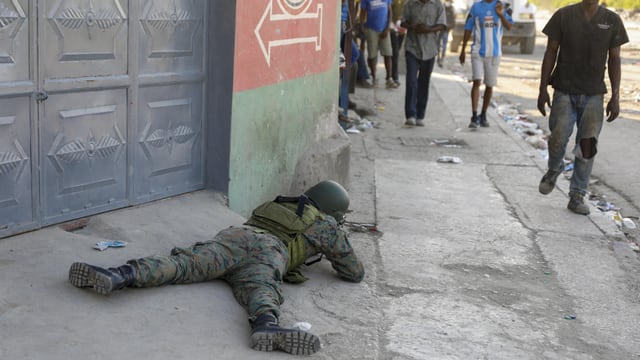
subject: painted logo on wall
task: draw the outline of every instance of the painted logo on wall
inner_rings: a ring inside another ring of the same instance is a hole
[[[236,38],[234,80],[234,91],[241,91],[324,72],[330,69],[333,63],[337,46],[337,1],[333,0],[246,0],[237,2],[236,23]]]

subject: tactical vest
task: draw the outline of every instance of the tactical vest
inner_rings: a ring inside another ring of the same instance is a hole
[[[303,196],[294,198],[278,197],[273,201],[267,202],[259,206],[253,211],[251,216],[245,224],[266,230],[276,236],[286,244],[289,255],[289,259],[287,265],[287,272],[293,271],[299,266],[305,263],[306,257],[304,240],[302,235],[317,219],[324,219],[324,214],[315,207],[309,203],[309,199]]]

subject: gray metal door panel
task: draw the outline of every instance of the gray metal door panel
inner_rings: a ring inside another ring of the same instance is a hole
[[[39,43],[42,47],[41,56],[45,79],[77,77],[109,76],[127,73],[127,16],[128,2],[124,0],[50,0],[42,2],[45,18],[44,23],[40,24],[42,29]]]
[[[141,88],[139,96],[138,129],[138,145],[135,153],[136,175],[134,182],[134,194],[138,202],[188,191],[203,187],[202,152],[202,85],[198,83],[188,84],[149,87]]]
[[[30,135],[30,97],[17,97],[15,98],[0,98],[0,220],[0,234],[11,227],[22,228],[34,223],[31,172],[31,161],[30,150],[31,146]]]
[[[22,81],[31,79],[29,72],[29,41],[28,0],[0,0],[0,83],[5,82]]]
[[[127,105],[126,89],[111,90],[77,92],[70,96],[66,94],[52,94],[45,103],[44,119],[41,123],[41,147],[43,194],[44,224],[62,221],[89,213],[108,210],[126,205],[126,113]]]
[[[37,188],[32,181],[32,173],[33,163],[31,133],[32,125],[32,116],[31,95],[35,88],[34,76],[30,64],[30,23],[29,18],[30,10],[28,0],[0,0],[0,236],[36,227],[37,222],[33,199],[37,197]]]
[[[140,20],[139,43],[140,73],[148,75],[165,76],[169,73],[203,72],[203,17],[205,13],[205,1],[201,0],[196,1],[190,0],[146,0],[141,9]]]
[[[139,76],[138,80],[140,85],[136,128],[138,145],[134,154],[136,172],[134,180],[134,203],[142,202],[204,187],[203,156],[203,94],[205,73],[204,68],[204,15],[206,11],[206,0],[148,0],[141,2],[138,39]]]

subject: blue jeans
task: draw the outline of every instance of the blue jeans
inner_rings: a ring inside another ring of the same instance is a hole
[[[439,33],[438,40],[438,57],[442,59],[443,58],[445,57],[446,53],[448,40],[449,30],[444,30]]]
[[[410,52],[405,52],[406,62],[406,82],[405,105],[405,117],[408,118],[412,117],[418,119],[424,119],[428,100],[430,79],[434,65],[435,57],[427,60],[420,60]]]
[[[572,134],[574,126],[577,126],[575,147],[573,152],[575,156],[573,172],[570,185],[570,191],[575,193],[586,194],[596,152],[597,139],[602,128],[604,118],[603,111],[603,95],[567,95],[555,89],[549,119],[549,127],[551,131],[548,149],[549,153],[548,166],[549,170],[561,172],[564,167],[564,158],[568,142]],[[588,159],[583,157],[582,140],[591,144],[589,151],[591,155]]]

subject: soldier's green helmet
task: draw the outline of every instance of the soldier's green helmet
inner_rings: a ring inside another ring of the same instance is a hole
[[[338,223],[343,223],[349,206],[350,200],[348,193],[340,184],[334,181],[329,180],[325,181],[322,181],[308,189],[304,194],[314,202],[318,206],[319,210],[328,215],[333,217]]]

